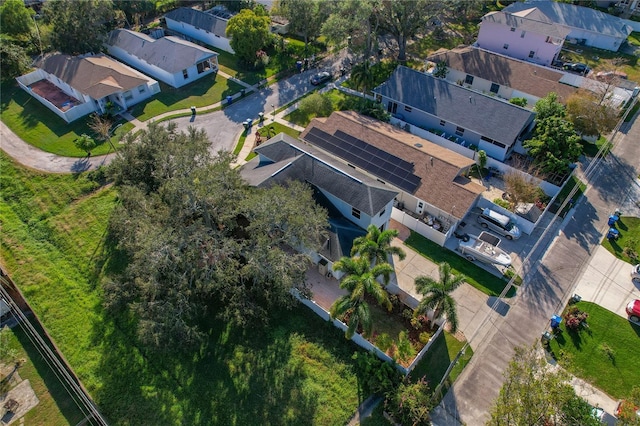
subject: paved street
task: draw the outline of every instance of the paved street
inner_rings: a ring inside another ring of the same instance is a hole
[[[636,119],[632,127],[617,135],[615,149],[597,168],[589,180],[590,186],[581,201],[577,204],[572,217],[568,217],[561,231],[558,222],[553,222],[524,265],[525,283],[514,300],[509,302],[509,312],[505,315],[493,310],[477,327],[477,332],[467,336],[476,354],[447,394],[434,414],[434,424],[439,426],[458,425],[463,422],[469,425],[484,424],[488,417],[489,410],[502,384],[502,374],[513,354],[513,347],[533,344],[547,327],[551,316],[560,311],[574,292],[593,257],[606,230],[608,217],[616,207],[632,204],[638,200],[638,173],[640,157],[640,120]],[[588,292],[584,286],[585,300]]]

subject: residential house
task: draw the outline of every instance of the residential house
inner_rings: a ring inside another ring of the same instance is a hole
[[[550,65],[558,60],[565,38],[571,31],[550,21],[538,10],[533,8],[524,12],[510,13],[505,10],[490,12],[482,17],[476,46],[499,53],[512,57],[545,65]]]
[[[535,113],[498,98],[482,94],[459,85],[403,66],[399,65],[387,81],[373,90],[377,98],[394,117],[426,130],[436,130],[459,140],[466,145],[474,145],[477,149],[486,151],[487,155],[500,161],[506,160],[516,147],[533,127]]]
[[[432,226],[423,235],[442,245],[458,223],[476,203],[485,188],[466,177],[469,170],[476,162],[471,159],[383,122],[352,112],[333,112],[329,118],[315,118],[299,137],[306,142],[326,152],[355,171],[371,176],[379,183],[398,193],[395,206],[417,220],[430,221]]]
[[[62,54],[53,54],[34,63],[37,70],[17,78],[18,84],[31,95],[67,122],[73,121],[92,112],[104,113],[117,109],[125,110],[159,92],[160,88],[158,82],[131,68],[103,54],[79,56],[74,57]]]
[[[428,60],[434,63],[444,62],[447,66],[448,71],[446,80],[483,93],[492,93],[504,99],[521,98],[526,98],[528,108],[533,107],[537,101],[552,92],[557,94],[560,101],[564,103],[570,96],[576,92],[578,88],[564,82],[565,72],[508,57],[485,49],[468,46],[450,50],[442,49],[429,56]]]
[[[145,34],[124,29],[116,29],[110,33],[106,43],[108,53],[131,66],[173,87],[180,87],[213,73],[217,72],[218,67],[217,53],[188,41],[172,36],[162,37],[157,40]]]
[[[583,45],[613,51],[617,51],[633,30],[623,19],[592,8],[569,3],[550,1],[535,1],[527,3],[515,2],[502,10],[508,13],[525,15],[541,13],[547,20],[569,31],[566,39],[569,43]]]
[[[365,229],[372,224],[381,229],[386,229],[391,215],[394,200],[398,192],[372,178],[337,161],[325,152],[311,145],[281,133],[253,150],[259,155],[241,167],[241,175],[251,186],[262,187],[294,181],[307,182],[313,189],[316,202],[328,209],[330,220],[329,237],[320,251],[320,255],[331,262],[350,255],[353,238],[366,234]],[[316,254],[315,262],[320,259]]]
[[[228,20],[234,15],[221,6],[217,6],[212,9],[206,11],[202,11],[191,8],[182,7],[169,12],[165,15],[165,20],[167,29],[181,34],[189,38],[203,42],[216,48],[231,53],[235,53],[230,44],[230,40],[226,35],[226,29]]]
[[[477,43],[479,47],[520,59],[548,65],[553,64],[557,59],[565,39],[570,43],[598,48],[616,52],[633,30],[624,20],[591,8],[566,3],[549,1],[515,2],[498,12],[490,12],[483,17],[480,27]]]

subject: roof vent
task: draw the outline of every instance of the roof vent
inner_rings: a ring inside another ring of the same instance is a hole
[[[420,143],[415,143],[414,146],[418,148],[422,148],[424,146]]]

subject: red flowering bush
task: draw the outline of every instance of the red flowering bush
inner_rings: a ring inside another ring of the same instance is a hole
[[[564,319],[567,329],[576,331],[579,330],[583,323],[585,323],[588,317],[588,313],[581,311],[577,306],[571,306],[564,315]]]

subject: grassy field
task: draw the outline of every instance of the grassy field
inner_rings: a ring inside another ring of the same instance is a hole
[[[174,88],[160,82],[161,92],[149,99],[135,105],[132,110],[132,115],[143,121],[169,111],[173,111],[190,108],[191,106],[202,107],[208,106],[224,100],[227,96],[236,94],[244,87],[217,74],[214,78],[213,75],[206,76],[184,87],[178,88]]]
[[[466,278],[466,282],[489,296],[498,296],[503,290],[508,282],[503,279],[499,278],[448,249],[444,248],[411,230],[411,235],[405,242],[405,244],[418,252],[423,256],[438,264],[444,262],[448,263],[452,268],[453,274],[463,274]],[[511,297],[516,293],[512,287],[507,293],[507,297]]]
[[[76,148],[73,141],[84,133],[95,136],[93,131],[88,126],[88,117],[81,118],[71,123],[67,123],[15,84],[3,84],[0,89],[2,93],[2,100],[0,106],[0,118],[10,129],[26,142],[44,151],[59,155],[73,157],[86,157],[86,152]],[[108,153],[111,149],[109,143],[102,143],[92,150],[92,155],[99,155]],[[128,123],[116,131],[112,139],[114,143],[134,126]]]
[[[99,188],[84,175],[44,175],[21,169],[0,153],[1,183],[3,188],[0,211],[3,228],[0,244],[0,252],[5,268],[19,286],[78,375],[111,423],[144,425],[211,424],[216,425],[273,424],[344,425],[359,403],[358,384],[351,355],[358,349],[339,332],[304,307],[284,312],[274,312],[270,318],[245,330],[235,329],[211,319],[209,339],[196,353],[155,356],[136,344],[134,328],[131,319],[107,315],[102,306],[101,283],[107,272],[122,268],[123,262],[106,242],[105,235],[108,220],[116,201],[116,192],[109,188]]]
[[[6,328],[0,331],[0,343],[4,357],[0,357],[0,362],[12,366],[15,359],[24,360],[17,371],[19,376],[22,380],[29,380],[31,386],[39,401],[36,409],[31,410],[24,416],[24,423],[28,425],[59,425],[76,424],[83,419],[84,415],[74,403],[63,386],[24,332],[18,326],[13,329]],[[8,353],[14,355],[9,360]]]
[[[640,254],[640,218],[634,217],[622,216],[617,224],[617,229],[621,232],[618,240],[613,241],[603,238],[602,245],[615,256],[620,259],[630,263],[635,264],[639,262],[638,257]]]
[[[562,332],[550,342],[550,347],[560,364],[570,372],[592,384],[605,392],[615,399],[624,398],[628,396],[632,387],[640,382],[640,358],[638,354],[638,341],[640,334],[640,327],[631,323],[626,319],[595,304],[588,302],[581,302],[576,305],[589,314],[587,321],[589,328],[581,330],[579,333],[567,331],[564,322],[560,325]]]

